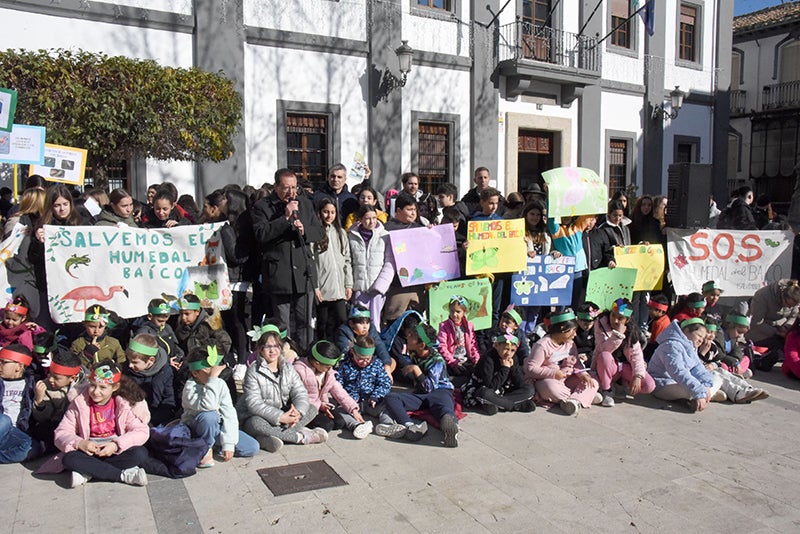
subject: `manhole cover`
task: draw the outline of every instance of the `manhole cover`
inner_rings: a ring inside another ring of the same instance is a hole
[[[320,460],[270,468],[260,469],[256,471],[275,497],[277,496],[338,486],[347,484],[325,461]]]

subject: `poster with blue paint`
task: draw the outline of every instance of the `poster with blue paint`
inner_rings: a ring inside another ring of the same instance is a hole
[[[439,282],[458,278],[461,276],[454,228],[452,224],[434,226],[430,228],[425,227],[390,231],[389,236],[398,276],[403,287]]]
[[[539,255],[528,259],[527,269],[512,276],[511,303],[520,306],[566,306],[571,303],[575,258],[571,256],[562,256],[556,259],[549,255]]]

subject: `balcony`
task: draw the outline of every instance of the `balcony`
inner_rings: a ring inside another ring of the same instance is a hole
[[[746,90],[730,90],[730,115],[733,116],[744,115],[746,112]]]
[[[577,34],[549,27],[536,25],[519,20],[500,27],[498,43],[498,74],[506,79],[505,97],[512,99],[523,94],[552,94],[562,107],[569,107],[582,91],[583,87],[596,83],[601,73],[601,51],[596,38]]]
[[[762,94],[762,110],[765,111],[800,107],[800,80],[797,80],[764,86]]]

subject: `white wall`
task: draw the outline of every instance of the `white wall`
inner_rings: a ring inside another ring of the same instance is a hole
[[[244,21],[247,26],[268,28],[355,40],[366,41],[366,9],[365,0],[334,1],[330,0],[293,0],[289,1],[273,0],[244,0]]]
[[[607,180],[607,170],[608,166],[606,161],[607,149],[606,130],[612,130],[635,133],[635,144],[633,148],[638,154],[642,154],[643,144],[641,111],[643,103],[643,96],[631,95],[609,92],[604,92],[601,97],[600,119],[601,123],[601,136],[600,141],[602,145],[600,152],[600,168],[596,170],[600,176]],[[632,179],[642,188],[642,160],[637,159],[636,175]]]
[[[276,48],[256,45],[245,45],[245,90],[247,95],[245,109],[245,119],[247,143],[247,182],[257,186],[271,178],[277,167],[276,101],[280,99],[327,104],[337,104],[341,106],[341,157],[344,164],[349,167],[356,151],[364,153],[369,163],[367,128],[367,111],[365,78],[367,61],[363,58],[318,52]]]
[[[453,181],[459,188],[461,196],[471,187],[470,151],[471,145],[470,133],[469,72],[423,66],[415,66],[410,73],[406,85],[403,89],[402,146],[402,169],[411,171],[411,136],[418,133],[411,128],[411,111],[456,114],[460,116],[460,147],[453,148],[460,158],[460,176],[453,176]],[[435,87],[439,89],[431,92],[430,87]]]
[[[138,8],[148,10],[154,10],[166,12],[176,13],[184,15],[193,15],[193,0],[116,0],[113,2],[103,2],[113,4]]]
[[[461,22],[454,17],[450,21],[418,14],[412,14],[408,0],[403,0],[404,9],[402,19],[402,39],[409,41],[408,45],[417,50],[463,56],[469,56],[470,46],[470,31],[468,22]],[[469,9],[468,1],[462,0],[456,0],[462,2],[462,9]],[[464,16],[462,10],[462,19],[469,20],[469,16]]]
[[[665,123],[664,142],[664,161],[662,171],[662,190],[666,191],[667,169],[672,160],[675,136],[688,136],[700,138],[699,163],[709,164],[713,163],[726,166],[728,161],[715,162],[711,159],[713,138],[713,107],[684,104],[675,120],[668,119]]]

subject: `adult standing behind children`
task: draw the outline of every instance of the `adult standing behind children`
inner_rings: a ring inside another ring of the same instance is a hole
[[[305,350],[312,342],[311,319],[311,306],[317,279],[309,244],[321,240],[323,231],[310,200],[297,194],[297,177],[293,171],[285,168],[275,172],[275,187],[271,194],[255,203],[252,211],[253,229],[262,254],[262,281],[265,291],[270,294],[271,314],[280,318],[289,328],[289,335]]]
[[[359,205],[358,200],[354,194],[349,191],[346,184],[347,176],[347,169],[343,164],[338,163],[329,169],[327,180],[313,195],[313,204],[316,209],[319,209],[321,200],[325,198],[330,199],[336,207],[337,219],[342,226],[350,214],[355,212]]]

